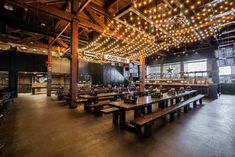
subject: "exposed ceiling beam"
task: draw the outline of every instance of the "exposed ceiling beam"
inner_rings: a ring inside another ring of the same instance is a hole
[[[92,8],[88,6],[86,9],[86,12],[85,13],[89,15],[93,21],[94,21],[98,24],[103,28],[107,27],[106,26],[104,23],[104,19],[103,22],[101,18],[100,20],[100,17],[96,15],[96,13],[91,9]]]
[[[69,12],[71,7],[71,4],[69,0],[63,7],[63,10],[67,12]],[[61,25],[59,24],[63,23],[63,20],[60,20],[56,23],[55,28],[56,29]]]
[[[24,3],[31,3],[38,2],[45,3],[58,2],[63,2],[67,0],[24,0]]]
[[[58,38],[56,41],[58,44],[67,49],[69,46],[68,44],[64,42],[61,38]]]
[[[55,37],[49,45],[51,45],[49,46],[53,45],[54,42],[63,34],[65,30],[69,27],[70,23],[67,23],[60,33]]]
[[[89,6],[93,9],[98,13],[107,17],[108,17],[108,14],[107,14],[105,9],[102,7],[101,7],[98,5],[92,2],[91,3],[90,1]]]
[[[0,35],[0,41],[4,42],[5,43],[10,43],[19,44],[27,46],[37,47],[42,48],[48,49],[48,45],[46,44],[30,43],[22,41],[23,40],[9,38],[7,37],[1,37]],[[51,45],[51,49],[57,51],[59,49],[63,51],[66,49],[62,47],[52,46]]]
[[[70,20],[71,22],[71,14],[68,12],[57,9],[54,7],[49,6],[39,2],[36,2],[32,4],[30,3],[22,3],[22,1],[20,0],[8,1],[10,0],[3,0],[6,2],[10,4],[15,5],[17,6],[26,8],[43,13],[58,19],[64,20],[69,22]]]
[[[106,8],[107,10],[115,4],[116,4],[116,1],[118,0],[108,0],[106,4],[104,6],[105,10]]]
[[[78,16],[79,13],[81,13],[92,0],[86,0],[79,8],[75,13],[75,14],[73,15]]]
[[[200,29],[205,27],[210,26],[216,23],[219,23],[225,18],[223,17],[212,21],[206,22],[197,26],[192,26],[184,28],[183,30],[185,30],[190,29],[188,30],[192,29],[192,30],[196,29]],[[235,14],[230,14],[232,15],[225,16],[226,18],[231,19],[235,18]],[[174,34],[177,34],[177,30],[176,33]]]
[[[29,37],[25,37],[27,38],[22,39],[22,43],[23,42],[27,43],[25,42],[31,42],[32,40],[36,40],[34,41],[39,40],[47,36],[40,34],[36,34],[36,35]]]

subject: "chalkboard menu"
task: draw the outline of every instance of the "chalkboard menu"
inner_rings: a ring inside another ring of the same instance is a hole
[[[219,67],[226,66],[234,66],[235,64],[235,47],[233,46],[234,47],[220,48],[217,50],[215,50],[215,55],[217,59],[217,64]]]

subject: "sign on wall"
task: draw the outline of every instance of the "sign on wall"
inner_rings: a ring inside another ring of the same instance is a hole
[[[115,62],[128,63],[129,65],[130,61],[129,59],[120,57],[107,54],[104,54],[104,59],[107,60]]]

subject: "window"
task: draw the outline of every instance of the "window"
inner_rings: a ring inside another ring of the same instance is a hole
[[[180,76],[180,63],[171,63],[167,64],[164,64],[163,67],[163,77],[166,78],[172,78],[170,77],[176,78]]]
[[[231,71],[232,73],[231,66],[226,66],[224,67],[219,67],[219,75],[231,75],[232,74]]]
[[[194,76],[194,73],[190,73],[191,72],[198,72],[203,71],[207,71],[207,60],[196,60],[192,61],[184,62],[184,72],[189,72],[189,77],[190,76]],[[207,74],[206,72],[204,73],[196,73],[196,76],[202,76],[200,75],[206,76]]]
[[[147,78],[151,78],[149,79],[154,78],[160,78],[160,65],[156,66],[147,66],[146,71]]]

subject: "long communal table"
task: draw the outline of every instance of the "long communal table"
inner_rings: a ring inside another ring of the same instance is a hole
[[[90,106],[93,102],[96,103],[97,103],[99,99],[107,97],[113,97],[113,100],[117,100],[118,96],[122,96],[129,93],[125,92],[120,93],[114,92],[110,92],[112,93],[102,93],[95,95],[97,96],[87,95],[89,94],[83,95],[79,95],[80,98],[87,99],[87,100],[84,104],[84,108],[87,112],[89,109],[89,104]]]
[[[173,100],[175,100],[177,104],[180,100],[183,96],[184,99],[190,98],[192,96],[196,95],[197,91],[198,90],[193,90],[191,91],[186,91],[186,92],[170,96],[166,93],[165,92],[161,98],[153,98],[150,96],[146,96],[137,98],[137,100],[136,104],[132,104],[126,103],[125,104],[123,100],[118,101],[110,102],[110,106],[116,107],[119,108],[119,113],[120,111],[119,118],[119,126],[120,128],[133,129],[133,126],[130,125],[129,122],[126,122],[126,112],[130,110],[133,110],[134,112],[134,118],[137,118],[141,116],[141,113],[142,115],[144,110],[145,112],[145,107],[147,107],[147,112],[150,113],[152,112],[152,105],[158,103],[159,105],[159,107],[164,108],[168,106],[169,99],[170,100],[172,104]]]

